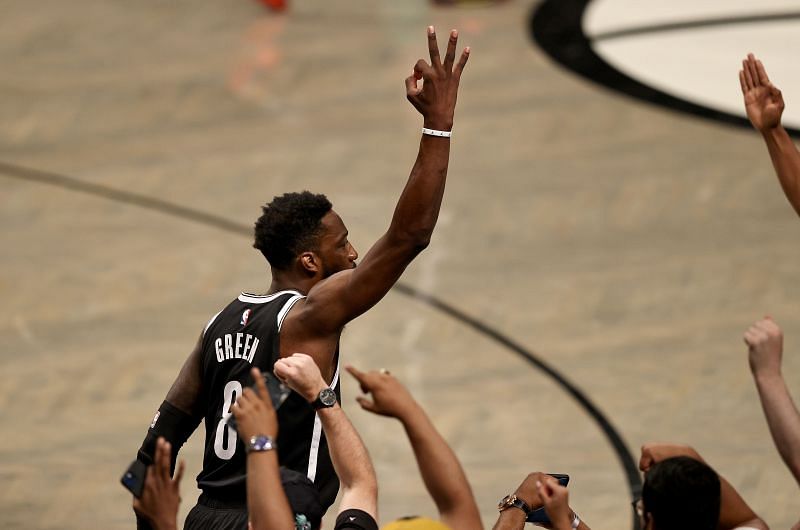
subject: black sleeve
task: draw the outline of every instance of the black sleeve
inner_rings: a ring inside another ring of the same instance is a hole
[[[338,515],[334,529],[335,530],[342,530],[346,529],[359,530],[378,530],[378,526],[376,521],[370,514],[358,509],[350,509],[344,511]]]
[[[171,458],[171,470],[173,474],[178,452],[200,423],[201,418],[192,416],[175,407],[165,400],[158,411],[137,454],[137,458],[148,465],[153,464],[156,442],[159,437],[163,437],[172,445]]]
[[[137,459],[149,466],[153,464],[156,444],[159,437],[163,436],[172,445],[170,468],[172,473],[174,473],[178,452],[200,423],[201,418],[195,418],[175,407],[166,401],[163,401],[158,411],[137,454]],[[137,530],[152,530],[151,525],[144,519],[137,515]]]

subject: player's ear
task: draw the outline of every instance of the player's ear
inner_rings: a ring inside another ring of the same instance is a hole
[[[318,257],[312,252],[303,252],[299,257],[300,264],[305,270],[313,275],[317,273],[320,269],[320,261]]]

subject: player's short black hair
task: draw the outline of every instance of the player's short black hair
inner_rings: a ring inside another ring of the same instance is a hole
[[[716,472],[707,465],[689,457],[680,456],[663,460],[650,468],[646,474],[642,492],[642,500],[645,511],[651,513],[655,530],[716,530],[720,512],[720,481]]]
[[[321,220],[332,208],[332,203],[323,195],[304,191],[299,193],[294,192],[275,197],[271,202],[262,207],[262,214],[255,223],[255,240],[253,246],[263,254],[272,267],[280,270],[288,268],[296,256],[305,251],[314,251],[318,249],[318,239],[322,230]]]

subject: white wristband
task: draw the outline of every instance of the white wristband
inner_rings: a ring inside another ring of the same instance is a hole
[[[450,138],[453,133],[450,131],[444,131],[426,128],[423,126],[422,131],[423,134],[433,136]]]

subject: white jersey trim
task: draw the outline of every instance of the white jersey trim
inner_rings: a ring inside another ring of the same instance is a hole
[[[306,297],[300,294],[297,294],[288,300],[280,311],[277,316],[277,326],[278,332],[280,332],[283,320],[295,303],[299,300]]]
[[[294,290],[284,290],[268,295],[257,295],[249,293],[243,292],[239,295],[238,300],[247,303],[251,303],[260,304],[269,302],[280,296],[284,294],[291,293],[302,296],[300,293]]]
[[[209,320],[204,328],[203,333],[204,337],[206,333],[209,328],[219,315],[221,314],[222,310],[221,310],[217,313]]]
[[[318,414],[315,414],[315,418],[310,451],[307,476],[313,483],[315,480],[317,467],[319,448],[321,440],[322,428],[322,424]],[[335,388],[338,384],[339,372],[339,364],[337,360],[337,367],[331,384],[331,388]]]

